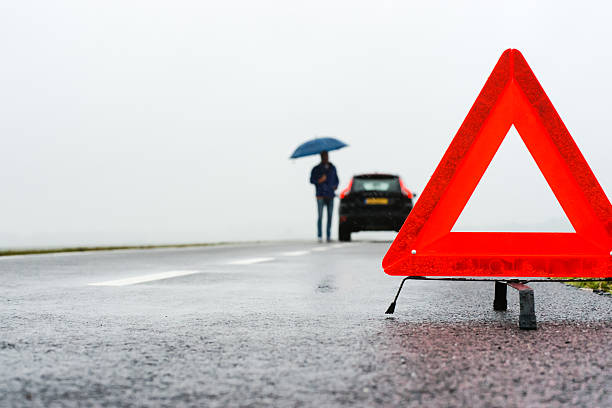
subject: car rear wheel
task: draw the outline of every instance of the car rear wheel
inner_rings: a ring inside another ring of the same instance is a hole
[[[339,240],[342,241],[351,241],[351,231],[345,227],[340,226],[339,229]]]

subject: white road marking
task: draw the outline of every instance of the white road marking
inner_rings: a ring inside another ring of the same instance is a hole
[[[270,257],[259,257],[261,258],[256,258],[244,259],[233,261],[226,263],[229,265],[246,265],[264,262],[272,261],[276,258]]]
[[[171,271],[139,276],[129,278],[107,281],[95,283],[90,283],[89,286],[123,286],[154,281],[189,275],[194,274],[202,272],[198,270],[180,270],[178,271]]]
[[[326,251],[330,249],[330,247],[316,247],[318,248],[313,248],[312,251],[318,251],[316,252]]]
[[[197,270],[177,270],[138,276],[134,277],[93,283],[89,283],[90,286],[123,286],[155,281],[200,273],[203,271]],[[283,256],[299,256],[306,255],[312,252],[322,252],[334,248],[341,248],[348,244],[334,244],[334,245],[314,247],[309,250],[288,251],[281,254]],[[227,265],[247,265],[265,262],[274,261],[275,257],[260,257],[243,259],[226,262]],[[56,254],[46,254],[44,255],[58,256],[73,255],[73,253],[60,253]],[[25,257],[25,255],[12,257],[15,258]],[[82,252],[74,254],[83,254]],[[114,251],[117,252],[124,252],[122,251]]]
[[[334,248],[340,248],[350,245],[348,244],[335,244],[330,247]]]
[[[297,251],[285,252],[280,255],[284,256],[299,256],[308,254],[311,251],[307,250],[299,250],[301,251]]]

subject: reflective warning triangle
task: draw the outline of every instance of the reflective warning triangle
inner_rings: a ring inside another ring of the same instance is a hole
[[[612,277],[612,207],[607,197],[555,109],[519,50],[509,49],[503,53],[434,173],[385,256],[382,264],[386,274],[408,276],[484,276],[507,277]],[[496,232],[450,232],[512,125],[515,127],[574,228],[575,233]]]

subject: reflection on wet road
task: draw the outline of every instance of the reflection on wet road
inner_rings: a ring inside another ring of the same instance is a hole
[[[509,312],[492,311],[493,283],[408,282],[393,317],[383,315],[401,279],[386,276],[379,265],[389,242],[365,242],[325,244],[295,242],[158,250],[105,252],[0,258],[0,396],[6,406],[67,404],[192,406],[395,406],[612,406],[612,299],[558,284],[534,284],[539,330],[519,331],[517,295],[509,291]]]

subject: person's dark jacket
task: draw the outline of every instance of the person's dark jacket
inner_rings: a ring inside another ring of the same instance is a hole
[[[339,180],[337,176],[336,169],[333,164],[328,162],[327,164],[321,163],[313,168],[311,172],[310,182],[316,186],[316,197],[335,197],[335,190],[338,186]],[[318,181],[323,175],[327,176],[326,180],[319,184]]]

